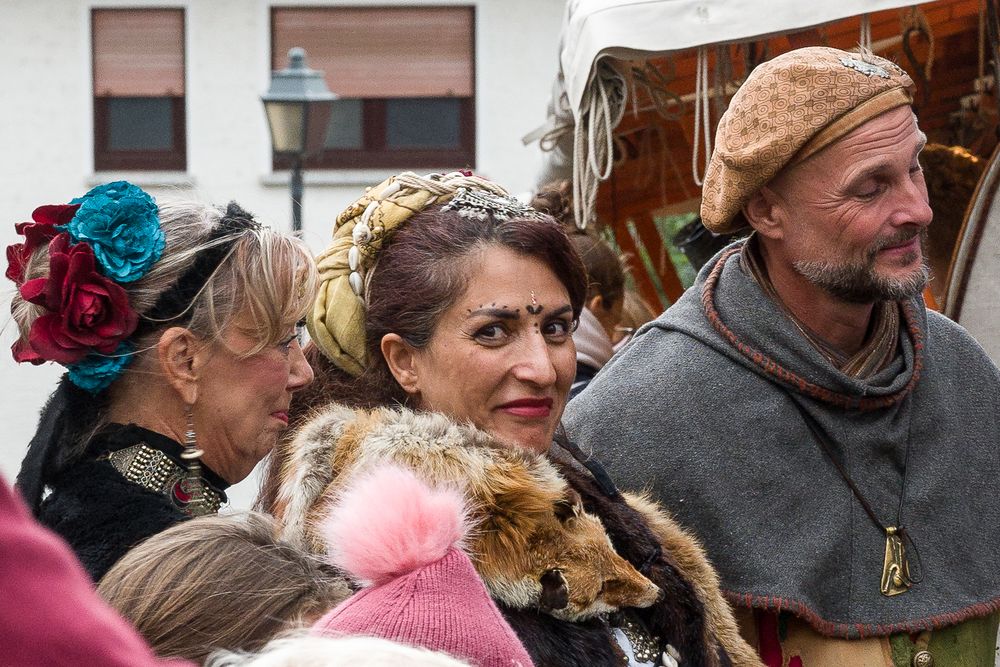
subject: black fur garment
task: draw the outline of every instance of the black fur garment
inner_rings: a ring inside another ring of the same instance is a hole
[[[669,643],[681,653],[683,667],[698,667],[717,664],[726,667],[731,663],[722,648],[716,656],[714,648],[706,644],[704,608],[691,584],[684,579],[669,554],[663,553],[658,540],[639,513],[628,505],[606,477],[598,478],[569,458],[573,446],[567,444],[564,458],[559,445],[553,447],[550,458],[568,482],[581,496],[586,510],[600,518],[618,554],[627,560],[664,591],[662,599],[650,608],[632,610],[661,640],[661,644]],[[501,607],[506,618],[528,651],[537,667],[618,667],[624,663],[625,658],[605,620],[597,619],[582,623],[562,621],[544,613],[526,610],[513,610]]]
[[[606,622],[599,620],[580,622],[563,621],[543,612],[511,609],[498,602],[500,609],[528,652],[536,667],[620,667],[624,662],[624,656],[614,639]]]
[[[107,460],[84,460],[72,465],[52,481],[52,492],[42,503],[38,516],[41,522],[56,532],[68,542],[92,578],[96,582],[132,547],[147,538],[189,518],[172,504],[166,495],[147,490],[127,480]]]

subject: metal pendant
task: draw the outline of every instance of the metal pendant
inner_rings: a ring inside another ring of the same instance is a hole
[[[893,596],[904,593],[909,590],[912,585],[907,557],[903,540],[896,527],[886,527],[886,544],[883,571],[881,579],[881,593],[886,596]]]

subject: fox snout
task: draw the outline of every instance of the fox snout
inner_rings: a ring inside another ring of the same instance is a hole
[[[607,605],[617,608],[629,607],[642,608],[649,607],[658,601],[663,595],[662,590],[645,577],[636,571],[634,577],[608,579],[604,583],[599,597]]]
[[[566,620],[580,620],[630,607],[643,608],[651,606],[661,598],[662,592],[655,584],[641,574],[625,560],[615,556],[612,560],[610,571],[596,572],[592,569],[569,566],[564,569],[552,569],[544,572],[539,581],[541,588],[539,603],[541,609]]]

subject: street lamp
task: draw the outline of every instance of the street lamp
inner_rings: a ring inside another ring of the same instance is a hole
[[[301,233],[301,204],[303,195],[302,162],[305,157],[322,149],[325,143],[334,100],[338,97],[327,88],[322,71],[312,70],[306,65],[306,52],[303,48],[295,47],[289,50],[289,64],[284,70],[273,71],[269,91],[261,97],[264,106],[270,131],[274,156],[288,156],[292,161],[291,184],[292,214],[292,226],[295,233]]]

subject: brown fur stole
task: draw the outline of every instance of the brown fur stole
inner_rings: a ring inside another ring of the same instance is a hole
[[[663,591],[662,599],[649,608],[632,610],[661,641],[673,645],[681,655],[684,665],[712,667],[731,664],[723,649],[717,652],[705,630],[705,610],[695,590],[683,576],[671,555],[663,550],[659,539],[650,529],[639,512],[629,506],[623,496],[606,481],[602,483],[590,473],[559,456],[549,456],[560,472],[581,496],[586,510],[600,518],[617,553],[628,561]],[[568,443],[560,446],[569,453],[574,446]],[[558,444],[549,454],[558,454]]]
[[[588,457],[577,446],[560,436],[549,452],[549,457],[569,483],[582,497],[586,509],[601,519],[617,553],[629,561],[665,592],[664,598],[652,607],[633,611],[652,631],[681,652],[683,665],[696,664],[743,667],[764,667],[757,653],[743,638],[731,608],[722,593],[718,576],[696,537],[682,528],[657,504],[644,495],[619,492],[608,474],[597,461]],[[695,653],[685,653],[681,646],[695,646]]]

